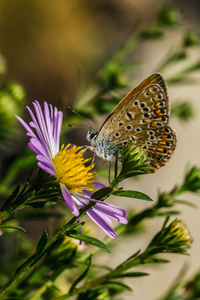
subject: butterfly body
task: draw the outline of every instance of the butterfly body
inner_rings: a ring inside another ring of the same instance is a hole
[[[119,152],[119,157],[123,148],[127,143],[131,143],[140,147],[147,152],[147,155],[151,158],[149,166],[153,167],[152,173],[165,164],[166,162],[171,156],[176,146],[176,135],[169,125],[169,117],[170,113],[169,104],[169,100],[165,81],[159,73],[155,73],[145,79],[139,84],[129,93],[127,94],[110,114],[101,127],[99,131],[89,131],[86,138],[91,142],[91,146],[96,154],[105,160],[112,160],[115,156],[117,148]]]
[[[92,149],[95,153],[98,156],[104,160],[108,160],[109,161],[113,159],[115,157],[116,153],[116,147],[112,147],[112,144],[110,140],[108,139],[104,139],[104,137],[100,137],[99,139],[99,132],[97,131],[88,131],[87,137],[88,141],[90,141]]]

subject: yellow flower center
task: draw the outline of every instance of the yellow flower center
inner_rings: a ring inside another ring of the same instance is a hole
[[[74,146],[69,150],[70,144],[66,145],[67,146],[62,145],[60,152],[56,154],[53,160],[53,164],[56,172],[56,176],[60,183],[65,185],[69,191],[81,193],[83,189],[84,190],[93,190],[93,185],[90,181],[96,176],[97,176],[96,172],[89,172],[94,166],[94,164],[87,166],[84,165],[92,158],[85,159],[83,155],[84,149],[80,150],[80,147]]]

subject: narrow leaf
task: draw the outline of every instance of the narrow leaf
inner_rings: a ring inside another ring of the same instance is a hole
[[[89,236],[83,235],[76,233],[76,231],[70,230],[66,232],[66,235],[75,239],[80,240],[93,245],[99,248],[104,251],[109,252],[107,253],[111,253],[109,249],[104,243],[97,239]]]
[[[166,211],[164,212],[156,212],[155,211],[154,216],[162,217],[167,216],[165,217],[170,216],[181,214],[180,213],[180,211]]]
[[[124,197],[128,197],[140,199],[142,200],[153,201],[149,196],[143,193],[138,191],[126,190],[121,190],[117,191],[113,191],[113,193],[112,194],[117,196]]]
[[[146,258],[144,263],[147,264],[159,264],[168,263],[171,261],[164,259],[150,258]]]
[[[36,249],[36,253],[40,254],[42,253],[44,248],[46,245],[48,241],[48,234],[46,230],[45,230],[42,235],[42,236],[39,241]]]
[[[14,190],[10,196],[8,198],[1,209],[2,212],[3,210],[8,208],[11,203],[15,200],[19,193],[20,187],[20,185],[18,185]]]
[[[124,284],[119,282],[109,281],[102,284],[102,286],[104,286],[105,288],[105,286],[110,289],[120,290],[125,291],[132,291],[132,289],[128,286]],[[99,286],[101,286],[100,284]]]
[[[69,294],[71,294],[77,285],[82,279],[83,281],[83,279],[87,274],[91,266],[92,257],[90,255],[88,265],[86,269],[73,283],[69,291]]]
[[[128,273],[121,274],[117,274],[111,277],[114,278],[118,278],[133,277],[137,277],[146,276],[150,274],[143,272],[126,272]]]
[[[139,250],[125,260],[123,263],[123,264],[128,262],[137,256],[138,256],[141,251],[142,250]]]
[[[101,189],[92,194],[91,198],[97,200],[101,200],[105,197],[111,194],[113,190],[113,188],[109,187],[105,187]]]
[[[38,202],[34,202],[26,204],[25,207],[40,208],[44,208],[45,206],[45,208],[58,204],[54,201],[36,201]]]
[[[175,200],[176,203],[181,204],[187,205],[193,208],[197,208],[197,205],[190,202],[186,200]]]
[[[23,228],[19,226],[11,225],[1,225],[0,228],[9,229],[16,229],[20,230],[24,232],[25,232],[27,231]]]

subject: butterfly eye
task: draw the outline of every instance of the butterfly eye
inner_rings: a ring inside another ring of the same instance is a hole
[[[89,131],[87,135],[88,142],[89,141],[90,141],[94,139],[94,137],[98,136],[97,135],[97,131],[93,132],[91,132]]]
[[[90,136],[91,139],[95,137],[94,136],[97,134],[95,133],[91,133]]]

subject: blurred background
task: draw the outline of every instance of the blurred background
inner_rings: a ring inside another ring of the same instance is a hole
[[[176,26],[170,26],[157,38],[144,38],[139,44],[136,38],[134,48],[126,57],[127,62],[135,62],[135,68],[129,71],[129,82],[121,92],[121,97],[144,78],[154,72],[159,71],[162,64],[170,53],[176,52],[180,48],[184,32],[190,29],[199,32],[200,20],[200,1],[191,1],[125,0],[118,1],[110,0],[97,0],[93,1],[79,0],[68,1],[62,0],[28,0],[0,0],[0,62],[1,88],[8,82],[15,83],[19,86],[9,86],[9,93],[15,93],[16,103],[12,102],[8,95],[0,104],[0,114],[2,127],[1,164],[1,178],[6,174],[5,168],[15,155],[16,149],[20,150],[27,147],[27,139],[22,128],[12,121],[15,113],[28,119],[26,110],[21,109],[36,99],[41,103],[45,101],[55,105],[64,112],[67,122],[74,121],[66,106],[70,105],[90,118],[92,116],[94,126],[98,130],[108,113],[98,115],[90,112],[87,100],[91,96],[94,79],[103,67],[115,54],[126,41],[140,32],[147,32],[149,27],[153,24],[158,12],[163,5],[171,5],[179,17]],[[195,113],[193,118],[186,122],[172,116],[171,124],[178,134],[178,142],[176,151],[166,166],[152,175],[146,175],[137,181],[126,180],[126,188],[140,191],[149,195],[152,199],[156,199],[158,191],[170,191],[176,183],[181,183],[188,166],[199,165],[200,141],[198,132],[200,125],[200,73],[198,68],[183,81],[172,80],[181,68],[192,66],[196,62],[200,62],[200,47],[194,47],[189,50],[188,59],[163,70],[162,74],[169,84],[169,95],[171,103],[175,100],[186,100],[193,105]],[[182,213],[181,218],[187,225],[194,239],[190,257],[171,255],[167,256],[172,262],[155,268],[145,266],[144,271],[151,272],[149,277],[126,280],[134,290],[133,294],[127,292],[123,299],[133,299],[138,300],[145,299],[152,300],[157,299],[163,295],[175,280],[185,265],[188,267],[187,278],[200,269],[200,236],[199,232],[200,222],[199,197],[189,195],[187,199],[196,205],[196,209],[184,206],[177,207]],[[106,265],[115,266],[137,250],[145,248],[154,234],[159,230],[163,220],[155,220],[149,222],[142,233],[133,238],[119,241],[112,254],[103,254],[96,259]],[[146,202],[113,197],[112,202],[126,209],[134,209],[138,211],[148,206]],[[76,129],[71,132],[66,132],[65,138],[70,142],[74,142],[81,145],[86,144],[87,125],[83,124],[86,129]],[[30,229],[31,221],[26,228],[30,236],[38,240],[46,224],[34,225],[34,230]],[[22,172],[21,177],[16,179],[13,174],[12,180],[7,177],[8,184],[25,180],[27,173]],[[13,126],[17,136],[10,131],[10,139],[6,140],[8,122]],[[119,77],[119,88],[128,79]],[[2,200],[6,196],[5,185],[1,190]]]

